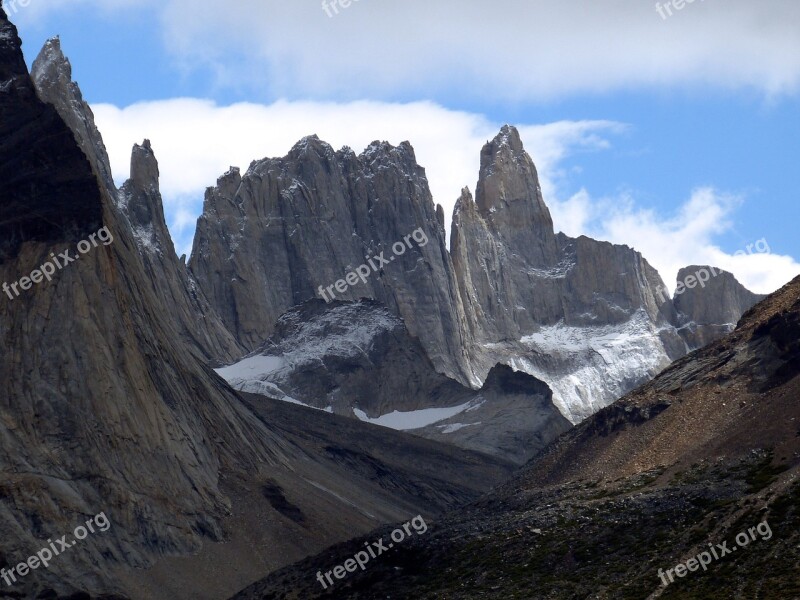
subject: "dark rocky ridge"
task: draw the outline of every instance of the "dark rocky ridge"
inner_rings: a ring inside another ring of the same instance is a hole
[[[105,225],[113,236],[113,244],[96,248],[60,270],[50,283],[45,281],[12,301],[3,294],[2,340],[0,426],[3,471],[0,516],[3,555],[23,559],[88,516],[105,511],[113,525],[113,535],[88,537],[80,552],[67,553],[61,561],[27,576],[22,585],[25,592],[46,585],[59,591],[81,589],[113,591],[119,587],[98,564],[145,565],[162,553],[196,551],[203,538],[220,538],[220,522],[231,506],[219,487],[219,469],[226,467],[259,470],[259,464],[272,464],[284,454],[286,445],[242,407],[238,397],[182,344],[166,308],[152,292],[133,237],[117,213],[113,199],[56,109],[40,100],[25,69],[16,30],[0,12],[0,72],[15,78],[0,96],[5,126],[19,128],[3,132],[0,162],[9,167],[11,157],[22,157],[13,177],[0,178],[0,193],[5,211],[13,208],[25,217],[16,221],[13,234],[28,236],[7,249],[0,267],[0,279],[12,282],[49,260],[50,253],[68,249],[75,254],[74,242]]]
[[[20,50],[20,41],[16,29],[3,15],[0,21],[0,155],[0,260],[6,260],[15,255],[24,241],[54,242],[65,238],[76,242],[102,226],[102,209],[99,193],[85,155],[75,146],[72,133],[53,107],[39,101]]]
[[[159,173],[158,164],[149,142],[134,146],[131,159],[131,179],[118,191],[113,179],[108,155],[101,135],[95,125],[93,112],[83,98],[79,87],[72,79],[72,69],[68,59],[64,56],[58,37],[47,41],[32,66],[32,77],[38,96],[47,103],[53,105],[70,129],[108,194],[115,200],[112,208],[132,232],[149,277],[153,290],[171,311],[184,339],[190,342],[189,347],[208,362],[219,364],[236,358],[244,354],[244,350],[224,326],[190,276],[185,265],[178,260],[164,217],[163,204],[159,189]]]

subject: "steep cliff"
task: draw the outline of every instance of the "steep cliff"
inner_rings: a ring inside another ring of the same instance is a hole
[[[338,425],[296,412],[304,409],[259,398],[257,405],[241,398],[207,367],[198,348],[210,341],[191,327],[188,308],[181,294],[188,281],[175,270],[158,189],[158,167],[148,143],[134,148],[131,179],[118,194],[104,172],[95,129],[77,126],[89,117],[76,86],[47,87],[60,110],[40,98],[26,69],[17,32],[0,9],[0,213],[5,236],[0,257],[0,280],[7,284],[0,295],[0,473],[0,566],[3,570],[2,595],[18,598],[105,598],[112,592],[136,599],[225,597],[260,573],[384,523],[418,513],[434,514],[475,496],[509,472],[509,463],[354,421]],[[74,527],[103,512],[110,527],[93,533],[43,567],[23,574],[22,562],[62,536],[71,544]],[[39,83],[70,80],[56,67],[58,78],[39,77]],[[59,60],[38,62],[52,68]]]
[[[79,87],[72,79],[72,67],[62,51],[59,38],[48,40],[33,63],[31,74],[38,96],[45,102],[53,106],[70,129],[108,194],[115,200],[111,208],[133,233],[147,272],[152,289],[170,311],[184,339],[191,342],[189,347],[209,362],[220,363],[232,360],[244,354],[244,350],[227,330],[190,277],[186,266],[178,259],[165,221],[162,200],[159,190],[159,175],[158,164],[148,140],[142,146],[134,145],[131,161],[131,179],[118,191],[112,176],[110,163],[102,137],[95,124],[93,113],[83,98]]]
[[[419,337],[438,370],[465,383],[473,380],[465,355],[468,344],[464,327],[464,316],[445,242],[445,233],[430,194],[425,174],[408,142],[396,147],[375,141],[359,156],[346,147],[337,152],[314,136],[302,139],[284,158],[255,161],[244,176],[233,168],[207,191],[203,214],[199,220],[189,267],[212,304],[239,341],[252,350],[258,347],[273,331],[276,321],[286,310],[311,298],[354,300],[364,297],[378,300],[404,319],[412,335]],[[363,265],[363,278],[353,274],[345,286],[346,277]],[[339,289],[330,287],[341,280]]]
[[[713,267],[696,265],[686,267],[680,270],[677,277],[678,286],[673,297],[674,306],[678,312],[677,319],[680,335],[684,338],[691,349],[697,349],[719,339],[733,330],[743,314],[766,296],[752,293],[739,283],[733,274]]]
[[[16,30],[0,10],[0,113],[0,209],[4,226],[0,281],[19,282],[18,294],[2,294],[2,345],[0,411],[1,472],[0,534],[4,567],[13,556],[18,563],[90,516],[105,511],[116,533],[84,539],[81,552],[73,551],[44,569],[31,573],[13,590],[30,592],[45,585],[60,591],[83,589],[112,591],[118,584],[98,564],[144,565],[161,553],[196,551],[202,539],[221,537],[220,519],[228,513],[230,504],[219,488],[219,472],[225,465],[254,469],[279,459],[285,445],[259,423],[224,383],[196,360],[181,342],[164,306],[152,291],[132,236],[118,218],[109,192],[56,109],[39,99],[24,63]],[[45,280],[39,267],[51,263],[54,273]]]
[[[131,159],[130,178],[120,189],[118,195],[118,207],[126,215],[152,286],[153,290],[170,310],[172,317],[189,347],[198,350],[202,358],[217,365],[226,363],[245,354],[245,350],[225,327],[192,277],[183,261],[178,258],[164,218],[163,204],[159,188],[159,175],[158,164],[148,139],[141,145],[134,145]]]
[[[581,420],[638,384],[644,382],[685,352],[685,346],[672,325],[676,314],[669,298],[659,298],[656,292],[663,283],[659,275],[639,253],[625,246],[618,246],[584,237],[574,239],[554,232],[551,216],[542,198],[538,176],[515,128],[505,125],[495,139],[487,143],[481,154],[481,167],[476,200],[465,188],[454,209],[451,253],[461,296],[467,309],[471,334],[477,343],[471,354],[477,375],[484,376],[499,361],[532,374],[551,385],[560,410],[573,421]]]
[[[476,199],[465,188],[454,209],[450,253],[444,249],[443,212],[434,206],[423,172],[407,142],[396,148],[377,141],[358,157],[348,149],[337,152],[315,137],[305,138],[284,158],[254,162],[244,177],[234,168],[207,192],[190,265],[211,302],[240,342],[254,349],[264,342],[282,313],[316,295],[327,300],[377,299],[403,320],[412,336],[417,337],[439,372],[478,389],[497,363],[531,374],[551,387],[557,408],[572,422],[580,421],[657,374],[673,360],[724,333],[711,315],[696,315],[703,334],[692,334],[688,316],[680,316],[657,271],[635,249],[582,237],[574,239],[554,231],[552,218],[543,198],[536,168],[514,127],[506,126],[482,150]],[[730,304],[732,316],[748,307],[744,293]],[[696,292],[711,306],[720,287]],[[381,255],[379,268],[367,265],[375,255]],[[394,255],[396,241],[403,255]],[[357,276],[364,263],[364,277]]]

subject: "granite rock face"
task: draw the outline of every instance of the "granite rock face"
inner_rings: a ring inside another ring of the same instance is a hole
[[[766,296],[753,293],[740,284],[733,274],[714,267],[693,265],[680,270],[677,277],[678,286],[672,299],[678,314],[679,332],[692,349],[700,348],[713,342],[733,331],[743,314]]]
[[[656,292],[664,284],[657,272],[633,249],[583,237],[575,239],[554,232],[552,218],[542,198],[538,176],[515,128],[507,126],[481,152],[481,167],[476,200],[465,188],[454,210],[451,251],[460,293],[469,319],[470,335],[476,342],[471,355],[473,367],[481,378],[498,362],[514,366],[547,382],[553,389],[559,409],[574,422],[585,418],[629,389],[651,377],[687,350],[673,326],[675,311],[669,298],[659,298]]]
[[[219,364],[238,358],[244,351],[211,308],[198,286],[191,279],[185,264],[178,259],[165,220],[159,186],[158,164],[149,141],[134,146],[131,161],[131,179],[118,190],[113,180],[109,159],[102,137],[95,124],[93,112],[83,98],[79,87],[72,79],[72,70],[69,60],[64,56],[58,37],[47,41],[32,66],[31,75],[37,94],[44,102],[53,106],[72,132],[74,137],[108,194],[114,198],[114,205],[110,207],[133,233],[154,292],[171,312],[185,340],[190,342],[189,346],[207,361]]]
[[[240,342],[253,351],[273,332],[276,321],[287,309],[320,295],[327,288],[326,299],[355,300],[364,297],[378,300],[404,319],[409,331],[420,340],[439,371],[465,383],[474,381],[465,355],[467,346],[465,319],[445,241],[445,230],[432,200],[424,170],[417,164],[413,149],[407,142],[396,147],[375,141],[359,156],[347,147],[337,152],[314,136],[302,139],[284,158],[254,162],[243,177],[237,169],[231,169],[206,194],[204,210],[199,220],[189,267],[214,308]],[[362,265],[370,265],[368,256],[372,261],[364,278],[351,279],[344,292],[329,287]]]
[[[445,250],[442,209],[434,206],[424,174],[407,142],[397,147],[375,142],[359,157],[347,148],[337,152],[314,136],[302,140],[285,158],[254,162],[244,176],[232,168],[207,194],[189,267],[226,325],[247,349],[256,349],[272,332],[282,312],[315,296],[351,301],[362,297],[376,299],[402,320],[431,358],[436,370],[477,390],[496,364],[505,364],[547,383],[562,414],[576,423],[657,374],[673,360],[722,333],[713,315],[698,315],[697,325],[705,328],[703,335],[690,334],[656,270],[635,249],[582,237],[574,239],[554,231],[552,218],[543,198],[536,168],[514,127],[506,126],[483,148],[476,198],[465,188],[454,210],[450,253]],[[381,251],[395,260],[341,291],[329,286]],[[392,244],[418,229],[427,242],[394,257]],[[709,289],[698,292],[711,305],[716,291]],[[734,314],[748,304],[729,303]]]
[[[57,36],[47,41],[32,65],[31,74],[37,94],[44,102],[53,106],[73,133],[78,144],[105,186],[109,190],[116,190],[112,174],[109,157],[100,133],[95,124],[94,115],[89,106],[84,100],[78,84],[72,80],[72,66],[62,50],[60,40]]]
[[[178,259],[164,216],[163,205],[159,187],[159,174],[158,163],[148,139],[141,145],[134,145],[131,159],[130,178],[120,189],[118,195],[118,207],[127,217],[154,292],[170,310],[172,317],[189,347],[197,350],[205,361],[217,365],[229,362],[245,354],[245,350],[226,328],[190,274],[184,262]]]
[[[181,299],[189,280],[182,275],[166,230],[158,187],[158,166],[148,142],[134,148],[130,181],[118,192],[104,176],[94,129],[78,126],[86,114],[76,86],[52,87],[38,96],[24,63],[16,31],[0,9],[0,106],[3,116],[0,143],[0,207],[8,235],[0,260],[0,281],[15,282],[65,250],[73,259],[50,278],[15,296],[0,293],[0,567],[8,570],[61,536],[103,511],[111,527],[86,538],[68,553],[2,589],[8,597],[57,599],[130,597],[153,599],[225,597],[258,575],[334,543],[413,514],[433,515],[477,496],[510,472],[509,462],[351,421],[340,425],[301,414],[308,409],[275,402],[248,403],[211,371],[197,346],[215,349],[199,324],[192,330],[190,312],[206,308]],[[109,236],[79,256],[75,249],[103,226]],[[178,555],[183,558],[163,567],[161,558]],[[41,98],[59,99],[56,107]]]
[[[278,320],[275,331],[266,344],[255,353],[230,366],[217,370],[235,389],[304,404],[318,409],[426,437],[522,464],[571,426],[554,406],[549,386],[531,376],[500,365],[493,369],[482,387],[476,391],[437,372],[419,340],[410,336],[402,320],[376,301],[336,302],[327,305],[321,300],[312,300],[289,311]]]
[[[43,584],[59,592],[80,589],[114,591],[119,585],[98,563],[143,566],[160,553],[197,551],[202,539],[221,539],[220,520],[229,512],[229,501],[220,490],[219,473],[226,465],[258,471],[261,464],[273,463],[286,446],[242,405],[233,391],[196,359],[182,342],[166,308],[153,291],[132,235],[118,216],[111,196],[57,110],[38,97],[24,64],[17,31],[0,10],[0,109],[3,115],[0,134],[0,205],[5,225],[0,281],[15,282],[64,250],[77,257],[76,244],[104,226],[114,240],[91,249],[57,271],[51,281],[44,280],[14,298],[2,293],[0,392],[0,531],[4,567],[9,556],[23,559],[93,515],[106,512],[115,533],[91,536],[75,551],[30,575],[12,591],[31,598]]]

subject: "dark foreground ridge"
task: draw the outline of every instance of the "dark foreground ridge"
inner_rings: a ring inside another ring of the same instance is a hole
[[[340,599],[521,599],[608,598],[638,600],[645,598],[694,599],[747,598],[782,600],[800,596],[800,404],[800,277],[750,310],[731,335],[682,359],[663,374],[559,438],[512,481],[473,504],[429,525],[431,530],[372,561],[365,572],[352,573],[326,592],[314,578],[318,570],[327,570],[390,528],[333,548],[280,571],[234,596],[235,600],[335,598]],[[675,566],[713,548],[717,556],[705,568],[675,570]]]

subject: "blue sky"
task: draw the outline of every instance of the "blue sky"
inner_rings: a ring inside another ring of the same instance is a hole
[[[94,109],[119,183],[126,178],[131,145],[148,136],[160,161],[166,214],[179,252],[188,252],[205,189],[232,164],[246,168],[252,159],[285,154],[298,138],[315,132],[338,148],[346,143],[359,152],[372,139],[410,140],[428,174],[435,199],[449,213],[463,185],[474,190],[480,146],[505,122],[516,124],[542,176],[544,194],[558,228],[574,236],[583,233],[638,248],[671,286],[680,265],[709,262],[730,270],[755,291],[769,292],[800,272],[800,236],[796,235],[800,181],[800,3],[791,1],[711,0],[689,4],[664,20],[650,2],[510,0],[492,3],[408,0],[357,0],[330,18],[317,0],[235,0],[225,3],[179,0],[33,0],[15,9],[5,7],[19,28],[29,65],[48,36],[59,35],[85,97]],[[734,255],[761,238],[767,239],[771,255]]]

